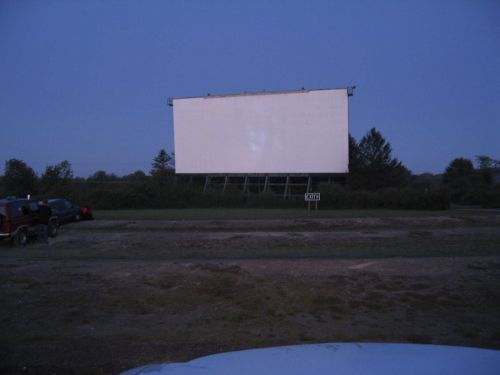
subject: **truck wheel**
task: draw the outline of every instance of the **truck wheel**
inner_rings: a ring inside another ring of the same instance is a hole
[[[27,244],[27,235],[26,231],[22,230],[19,230],[15,236],[14,241],[14,243],[16,246],[23,247]]]
[[[58,223],[50,223],[48,226],[48,236],[51,237],[56,237],[58,233]]]

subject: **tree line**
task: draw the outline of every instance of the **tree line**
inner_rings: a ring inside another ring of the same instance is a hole
[[[358,141],[349,135],[349,173],[334,183],[319,183],[314,189],[322,193],[321,208],[392,208],[415,209],[447,209],[451,204],[478,205],[485,207],[500,207],[500,161],[484,155],[477,156],[475,162],[462,157],[454,158],[442,174],[434,175],[430,173],[415,175],[399,160],[393,156],[392,147],[377,129],[372,128]],[[213,192],[203,193],[201,184],[175,175],[175,156],[162,149],[153,159],[149,173],[140,170],[122,177],[99,170],[87,178],[75,177],[70,162],[66,160],[54,165],[48,165],[39,177],[23,160],[11,159],[5,162],[4,174],[0,178],[0,196],[25,196],[29,194],[35,199],[55,197],[69,199],[75,202],[89,205],[96,209],[208,207],[300,207],[304,204],[302,195],[284,200],[282,196],[270,194],[243,194],[239,191]]]

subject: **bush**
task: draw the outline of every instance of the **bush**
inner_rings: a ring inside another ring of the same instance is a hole
[[[496,184],[498,185],[493,186],[488,189],[484,190],[481,194],[479,199],[481,207],[486,208],[500,208],[500,184]]]
[[[445,209],[449,208],[449,199],[444,191],[424,191],[407,188],[401,189],[389,188],[376,191],[371,191],[349,190],[341,186],[337,185],[320,184],[319,189],[321,196],[322,206],[330,209],[353,208],[364,209],[368,208],[373,209],[379,208],[394,209]]]

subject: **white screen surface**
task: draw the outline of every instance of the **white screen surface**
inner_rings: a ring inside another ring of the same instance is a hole
[[[176,173],[197,174],[253,174],[320,173],[345,173],[348,169],[348,97],[346,89],[334,89],[330,90],[319,90],[203,97],[177,99],[173,99],[175,157]]]

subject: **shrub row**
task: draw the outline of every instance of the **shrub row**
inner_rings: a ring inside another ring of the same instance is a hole
[[[440,210],[449,208],[449,198],[445,191],[441,190],[430,191],[426,190],[419,190],[408,188],[397,189],[391,188],[384,189],[377,191],[369,191],[349,190],[337,185],[320,185],[319,190],[321,193],[321,203],[322,207],[334,209],[339,208],[370,208],[374,209],[378,208],[393,209],[413,209]]]
[[[230,208],[295,208],[304,207],[304,195],[297,195],[285,198],[279,194],[259,194],[255,193],[245,194],[237,190],[202,192],[202,187],[179,183],[156,184],[152,179],[139,184],[132,184],[124,181],[119,183],[109,184],[103,184],[84,182],[75,184],[64,192],[57,192],[58,196],[68,198],[76,202],[90,205],[96,209],[130,209],[153,208],[213,208],[217,207]],[[332,209],[366,208],[403,209],[447,209],[449,205],[449,198],[446,192],[442,190],[428,191],[424,189],[413,189],[409,188],[397,189],[392,188],[375,191],[367,191],[351,190],[336,184],[325,184],[319,184],[317,189],[321,194],[321,208]],[[498,206],[500,194],[492,191],[484,194],[482,201],[485,207],[494,207]]]

